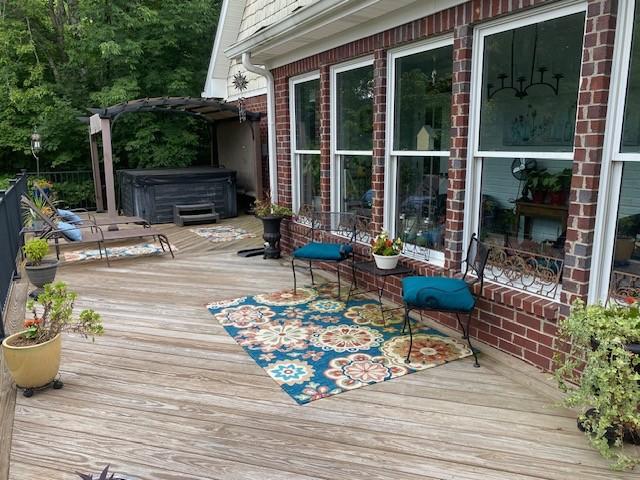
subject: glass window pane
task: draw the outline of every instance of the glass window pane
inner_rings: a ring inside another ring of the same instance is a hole
[[[319,131],[319,124],[320,120],[319,109],[319,78],[302,83],[295,84],[294,88],[295,110],[296,146],[297,150],[320,150]]]
[[[511,174],[514,169],[514,159],[485,158],[482,163],[482,188],[481,197],[480,238],[492,244],[563,259],[568,211],[568,203],[571,179],[571,161],[553,160],[537,160],[535,166],[520,179]],[[521,160],[516,158],[515,163],[516,168]]]
[[[341,203],[343,212],[352,212],[358,215],[370,217],[373,199],[372,180],[372,156],[353,156],[349,155],[342,157],[341,184],[341,189],[343,198]]]
[[[446,206],[448,161],[447,157],[397,157],[398,166],[397,173],[397,198],[396,231],[406,244],[418,247],[425,247],[440,251],[444,251],[444,234],[446,211]]]
[[[414,151],[445,151],[449,149],[451,110],[452,64],[452,45],[399,58],[395,60],[395,80],[394,149]]]
[[[577,96],[579,83],[584,25],[584,13],[578,13],[510,30],[485,37],[484,50],[479,148],[483,151],[573,151]]]
[[[337,149],[342,150],[362,150],[367,151],[372,150],[373,114],[373,66],[362,67],[336,74],[336,113]]]
[[[640,101],[640,40],[637,35],[640,35],[640,1],[636,0],[635,5],[635,12],[633,28],[633,35],[629,69],[629,75],[627,89],[623,127],[621,151],[627,153],[640,153],[640,108],[638,108]]]
[[[320,155],[300,155],[299,160],[301,176],[300,189],[301,206],[306,206],[310,207],[314,210],[320,211],[321,207],[320,178]]]
[[[637,186],[640,182],[640,164],[635,162],[625,162],[623,170],[618,211],[616,235],[614,247],[613,269],[611,281],[611,295],[618,300],[629,296],[638,297],[640,293],[640,233],[640,191]]]

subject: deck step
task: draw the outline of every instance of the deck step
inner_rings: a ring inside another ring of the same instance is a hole
[[[216,223],[220,216],[215,210],[215,205],[212,203],[201,203],[203,204],[181,205],[173,205],[174,223],[179,226],[184,226],[185,224],[206,223]],[[199,212],[197,213],[189,213],[191,212]]]

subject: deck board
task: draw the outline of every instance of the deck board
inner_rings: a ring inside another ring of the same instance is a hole
[[[29,399],[17,395],[12,433],[3,423],[3,436],[11,435],[10,479],[74,479],[73,471],[98,473],[106,464],[131,478],[155,480],[194,479],[424,479],[500,480],[636,478],[637,473],[614,474],[575,428],[575,415],[536,388],[537,369],[520,365],[515,369],[486,354],[481,356],[482,369],[474,369],[470,358],[300,406],[284,393],[226,333],[204,307],[211,301],[291,287],[291,273],[284,262],[237,257],[235,250],[260,245],[260,238],[214,245],[182,227],[162,226],[179,250],[174,261],[167,255],[114,260],[110,269],[101,261],[65,264],[57,275],[79,293],[78,307],[92,307],[102,314],[107,332],[93,344],[79,338],[65,337],[61,371],[66,388],[38,394]],[[259,234],[260,226],[251,216],[228,222]]]

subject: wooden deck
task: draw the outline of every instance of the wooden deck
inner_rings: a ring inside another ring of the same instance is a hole
[[[79,293],[78,306],[94,308],[102,314],[107,332],[94,343],[65,336],[61,371],[65,389],[44,392],[27,399],[2,382],[0,445],[10,445],[10,480],[57,480],[78,478],[73,472],[96,473],[107,464],[128,478],[156,480],[199,479],[429,479],[500,480],[637,478],[637,474],[613,474],[576,429],[575,414],[557,406],[545,392],[551,391],[540,372],[499,354],[481,355],[482,368],[474,369],[470,358],[300,406],[287,396],[221,328],[204,307],[209,301],[291,287],[290,270],[278,262],[235,256],[236,249],[260,244],[259,238],[224,244],[212,244],[183,228],[165,227],[178,252],[174,261],[168,256],[114,260],[110,269],[101,261],[61,266],[58,276]],[[259,232],[256,221],[247,217],[227,222]],[[12,397],[16,399],[13,429],[11,424]],[[27,290],[23,283],[15,293]]]

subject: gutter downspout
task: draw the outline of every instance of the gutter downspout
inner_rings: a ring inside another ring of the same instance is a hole
[[[267,109],[268,141],[269,171],[270,194],[272,203],[277,203],[278,199],[277,174],[276,143],[275,116],[275,96],[274,79],[272,74],[269,70],[256,66],[252,63],[250,51],[242,54],[242,65],[248,71],[256,74],[265,77],[267,81]]]

